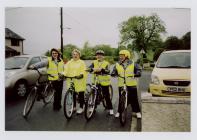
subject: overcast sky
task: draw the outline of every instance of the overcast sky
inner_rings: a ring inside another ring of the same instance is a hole
[[[89,41],[90,45],[103,44],[108,44],[114,47],[118,47],[119,37],[119,33],[118,24],[126,20],[130,17],[135,16],[140,16],[144,15],[148,16],[155,12],[164,22],[167,32],[164,36],[165,37],[173,35],[178,37],[182,37],[185,33],[191,30],[191,20],[190,9],[175,9],[165,8],[159,9],[137,8],[63,8],[63,19],[64,32],[63,36],[64,40],[64,45],[69,43],[77,45],[79,47],[83,47],[84,42]],[[39,54],[43,53],[52,48],[56,48],[60,47],[60,8],[17,8],[13,7],[11,8],[6,8],[5,13],[5,26],[9,28],[18,34],[25,38],[24,45],[24,53],[31,54]],[[69,27],[70,29],[66,29]]]

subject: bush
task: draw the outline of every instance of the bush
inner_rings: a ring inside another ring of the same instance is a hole
[[[114,64],[115,62],[113,57],[111,56],[105,56],[105,60],[109,62],[110,64]]]

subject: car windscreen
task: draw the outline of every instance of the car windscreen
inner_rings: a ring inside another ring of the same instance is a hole
[[[5,68],[6,70],[11,69],[20,69],[24,67],[26,63],[29,58],[27,57],[10,57],[12,58],[7,58],[5,62]]]
[[[161,55],[158,60],[156,67],[161,68],[190,68],[191,66],[191,56],[190,58],[191,53],[189,52],[174,52],[172,53],[165,53],[161,54]]]

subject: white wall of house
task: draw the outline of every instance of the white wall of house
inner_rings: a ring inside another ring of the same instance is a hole
[[[19,46],[11,46],[11,39],[6,39],[5,44],[5,46],[7,46],[17,51],[18,53],[19,51],[21,55],[22,53],[22,41],[20,39],[19,43]]]

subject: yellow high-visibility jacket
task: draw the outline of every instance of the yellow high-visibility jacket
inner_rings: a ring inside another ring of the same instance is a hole
[[[58,73],[62,73],[63,72],[64,64],[62,60],[56,64],[55,63],[50,56],[49,58],[48,56],[48,66],[47,73],[53,76],[53,77],[48,76],[48,80],[55,81],[53,80],[58,80],[59,78]]]
[[[110,85],[110,75],[98,75],[98,80],[102,86],[106,86]],[[99,68],[106,69],[107,66],[108,68],[109,64],[108,62],[104,60],[105,61],[99,62],[98,60],[94,60],[93,62],[94,66],[94,68],[98,69]],[[94,84],[94,76],[96,75],[93,75],[93,80],[92,78],[93,82]]]
[[[124,67],[118,63],[116,63],[116,69],[118,73],[118,75],[122,76],[120,77],[119,76],[118,79],[118,86],[121,87],[122,87],[124,83],[124,79],[122,78],[121,77],[125,77],[126,77],[126,85],[129,86],[137,86],[137,82],[135,78],[134,77],[134,63],[130,64],[125,68],[127,69],[122,68]],[[127,77],[129,76],[130,76],[132,77]]]
[[[76,93],[77,92],[82,92],[86,90],[86,86],[87,72],[84,70],[86,70],[86,66],[84,61],[79,59],[80,60],[74,61],[72,58],[65,66],[64,71],[64,75],[69,77],[80,76],[78,75],[83,74],[83,78],[79,79],[73,79],[75,88]],[[67,90],[70,86],[70,80],[72,79],[68,78],[66,80],[66,88]]]

